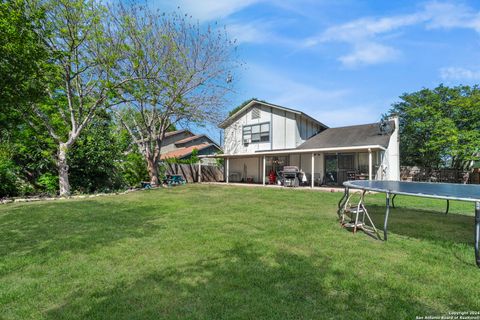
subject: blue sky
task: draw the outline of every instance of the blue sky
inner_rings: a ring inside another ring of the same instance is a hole
[[[254,97],[303,111],[331,127],[378,121],[402,93],[416,91],[424,87],[433,88],[442,82],[446,85],[471,84],[480,83],[480,3],[473,1],[403,1],[303,0],[293,1],[283,0],[179,0],[173,1],[164,0],[157,2],[162,10],[174,10],[177,6],[206,25],[216,21],[221,25],[225,25],[230,36],[238,40],[240,57],[245,63],[245,67],[238,71],[236,91],[228,110],[249,98]],[[218,140],[218,128],[204,128],[205,132]]]

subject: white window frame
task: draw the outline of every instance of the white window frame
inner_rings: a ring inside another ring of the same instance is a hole
[[[244,146],[252,143],[266,143],[270,142],[271,133],[271,129],[270,122],[265,122],[261,123],[242,126],[242,139]],[[262,127],[266,127],[264,126],[267,125],[268,129],[262,131]],[[261,139],[264,138],[264,140]]]

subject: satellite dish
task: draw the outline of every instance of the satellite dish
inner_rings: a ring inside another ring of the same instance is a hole
[[[384,119],[380,121],[378,125],[379,125],[379,134],[382,135],[389,135],[393,132],[393,128],[391,122],[387,120]]]

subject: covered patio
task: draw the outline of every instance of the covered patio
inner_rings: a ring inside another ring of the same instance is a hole
[[[237,154],[233,155],[225,154],[202,156],[200,158],[220,158],[224,160],[224,183],[243,183],[269,185],[274,184],[279,184],[278,179],[272,179],[272,174],[279,178],[285,166],[295,166],[305,177],[299,185],[305,187],[326,186],[337,186],[348,180],[370,180],[375,179],[382,180],[386,178],[385,155],[386,148],[380,145],[370,145],[359,147],[349,147],[281,150],[257,152],[250,154]],[[201,182],[201,163],[199,163],[199,179]]]

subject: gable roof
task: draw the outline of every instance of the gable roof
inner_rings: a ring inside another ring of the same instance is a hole
[[[314,118],[298,110],[292,109],[262,101],[257,100],[253,99],[243,107],[223,121],[219,125],[220,128],[224,129],[236,119],[240,115],[247,110],[256,104],[260,104],[269,107],[285,111],[304,116],[312,121],[325,128],[329,127]]]
[[[183,133],[190,132],[190,131],[186,129],[181,129],[183,130],[179,130],[167,132],[165,133],[164,137],[168,137]]]
[[[163,160],[169,158],[176,158],[180,159],[184,157],[188,156],[192,153],[195,148],[199,151],[212,146],[220,150],[220,149],[216,144],[212,143],[204,143],[202,144],[196,145],[177,149],[166,153],[161,155],[161,160]]]
[[[193,140],[196,140],[203,137],[206,137],[205,133],[200,135],[195,135],[179,140],[174,143],[177,144],[183,144],[189,142]]]
[[[312,137],[296,148],[299,149],[311,149],[324,148],[347,147],[378,145],[385,147],[388,147],[389,141],[391,134],[381,134],[379,128],[379,123],[373,123],[369,124],[330,128],[323,131]],[[395,126],[394,121],[389,121],[393,129]]]

